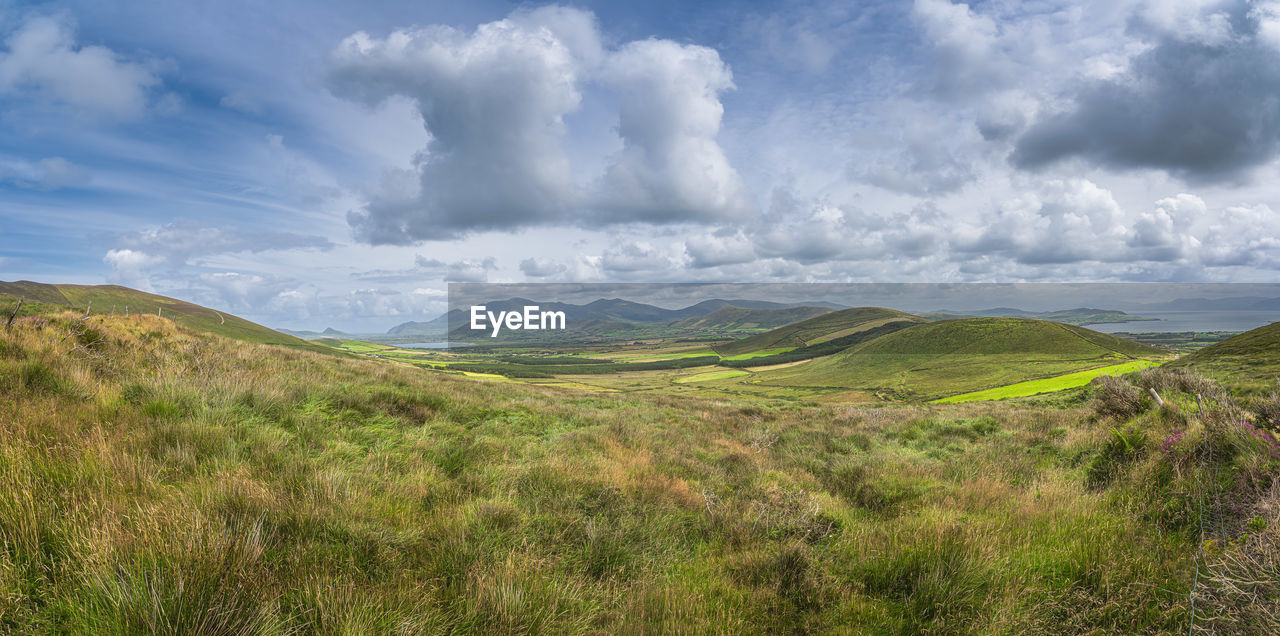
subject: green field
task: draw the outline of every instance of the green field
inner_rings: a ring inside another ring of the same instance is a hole
[[[905,320],[921,322],[925,319],[889,309],[865,307],[830,312],[789,325],[713,347],[721,356],[728,357],[764,350],[801,347],[871,328],[888,322]]]
[[[1158,362],[1147,360],[1136,360],[1130,362],[1071,373],[1053,377],[1017,383],[1000,387],[956,395],[933,401],[937,403],[953,403],[990,400],[1029,396],[1083,386],[1095,378],[1104,375],[1120,375],[1156,366]]]
[[[749,375],[750,372],[734,369],[724,370],[707,372],[686,376],[681,376],[673,380],[678,383],[699,382],[731,378],[740,376]]]
[[[927,400],[1121,363],[1137,359],[1159,359],[1169,355],[1164,351],[1079,327],[1029,319],[975,318],[920,324],[897,331],[803,365],[758,374],[759,383],[777,387],[815,387],[856,389],[898,399]]]
[[[724,357],[721,359],[734,361],[741,360],[747,360],[762,357],[776,355],[794,350],[794,347],[776,347],[778,348],[766,349]]]
[[[1280,322],[1275,322],[1221,341],[1184,356],[1172,363],[1171,367],[1192,369],[1200,373],[1236,384],[1242,392],[1263,394],[1280,390]]]

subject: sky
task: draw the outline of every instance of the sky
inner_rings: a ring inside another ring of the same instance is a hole
[[[274,327],[378,332],[405,321],[430,319],[445,310],[447,282],[1277,282],[1280,268],[1280,1],[1128,1],[679,2],[548,4],[501,2],[221,2],[187,6],[161,2],[0,2],[0,279],[131,286],[212,306]]]

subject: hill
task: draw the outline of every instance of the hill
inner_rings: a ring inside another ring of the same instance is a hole
[[[1185,626],[1186,606],[1153,595],[1154,586],[1186,596],[1201,535],[1177,520],[1154,527],[1155,510],[1194,510],[1189,494],[1220,466],[1201,467],[1186,450],[1184,474],[1170,470],[1158,441],[1187,427],[1155,411],[1138,423],[1146,435],[1112,451],[1116,422],[1094,420],[1084,408],[1033,410],[1018,405],[850,409],[567,390],[455,377],[382,360],[336,358],[233,341],[149,315],[94,315],[85,320],[56,314],[0,331],[0,632],[17,634],[638,633],[824,633],[828,632],[963,633],[994,623],[1011,633],[1058,633],[1066,615],[1080,631],[1169,633]],[[1225,457],[1266,457],[1238,434]],[[1209,445],[1194,428],[1175,451]]]
[[[975,317],[994,317],[1027,318],[1052,321],[1081,326],[1093,324],[1105,324],[1160,320],[1156,318],[1132,315],[1118,310],[1078,307],[1070,309],[1041,312],[1035,312],[1005,307],[997,307],[983,310],[965,311],[940,310],[921,315],[932,320],[942,320]]]
[[[831,312],[830,308],[805,306],[789,308],[746,308],[734,306],[724,306],[706,315],[676,321],[671,323],[672,328],[702,331],[726,331],[760,329],[770,329],[798,322]]]
[[[757,374],[762,383],[786,386],[836,387],[862,390],[906,399],[935,398],[1115,364],[1128,360],[1161,358],[1167,354],[1158,349],[1080,327],[1045,321],[1014,318],[973,318],[918,324],[854,346],[839,353],[799,366]]]
[[[1189,367],[1210,376],[1248,390],[1273,391],[1279,389],[1280,377],[1280,321],[1251,330],[1203,348],[1169,364],[1175,367]]]
[[[158,314],[191,329],[221,335],[246,342],[287,346],[294,348],[321,351],[325,349],[297,337],[279,332],[236,316],[184,301],[117,285],[90,285],[50,284],[28,281],[6,282],[0,281],[0,310],[6,318],[22,298],[23,304],[19,315],[31,315],[56,311],[90,312],[94,314]]]
[[[829,312],[766,332],[714,347],[715,352],[723,356],[733,356],[771,349],[806,346],[837,338],[882,325],[889,322],[902,321],[922,322],[924,319],[896,310],[874,307],[861,307]]]

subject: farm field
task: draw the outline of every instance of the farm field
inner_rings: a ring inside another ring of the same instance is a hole
[[[938,403],[953,403],[988,400],[996,400],[1014,397],[1023,397],[1074,388],[1086,385],[1095,378],[1105,375],[1117,376],[1155,366],[1157,362],[1146,360],[1139,360],[1046,378],[1017,383],[1000,387],[956,395],[933,400]]]

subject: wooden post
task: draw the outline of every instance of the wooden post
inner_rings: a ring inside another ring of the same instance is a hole
[[[84,316],[84,318],[85,318],[89,317],[91,310],[92,301],[89,301],[86,307],[86,312]]]
[[[1196,400],[1198,408],[1198,412],[1202,415],[1204,411],[1201,394],[1197,393],[1196,396]]]
[[[161,315],[162,307],[157,306],[157,316],[160,317]]]
[[[1159,407],[1164,408],[1165,404],[1161,397],[1157,393],[1154,388],[1149,388],[1149,392]]]
[[[6,325],[6,331],[10,328],[18,313],[22,304],[23,300],[22,298],[19,298],[16,306],[14,310],[7,320]]]

